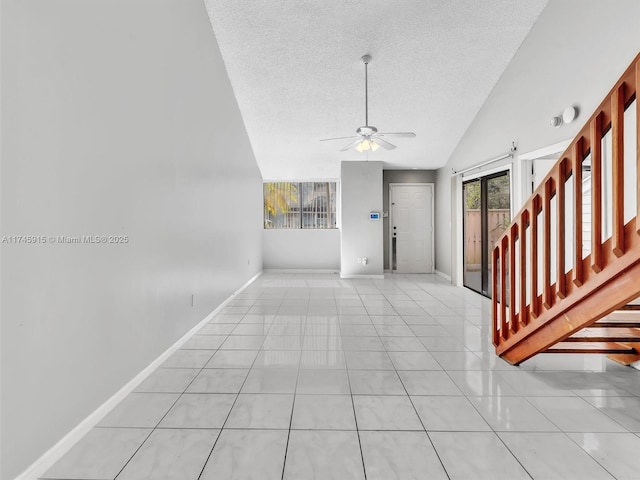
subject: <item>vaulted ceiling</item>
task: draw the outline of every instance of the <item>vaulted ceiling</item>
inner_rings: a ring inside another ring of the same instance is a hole
[[[435,169],[444,165],[546,4],[548,0],[399,0],[278,0],[204,0],[263,179],[309,179],[339,178],[340,162],[346,160],[381,160],[388,169]],[[384,132],[414,131],[417,137],[392,139],[397,149],[365,153],[339,151],[348,141],[319,142],[322,138],[354,135],[357,127],[364,125],[364,66],[359,59],[369,53],[373,58],[369,66],[369,123]]]

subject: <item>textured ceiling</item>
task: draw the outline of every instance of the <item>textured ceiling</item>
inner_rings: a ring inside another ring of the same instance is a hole
[[[543,0],[370,0],[366,1],[340,0],[204,0],[262,175],[266,180],[339,178],[340,162],[346,160],[379,160],[392,169],[435,169],[444,165],[547,2]],[[369,66],[369,123],[386,132],[413,131],[418,137],[391,139],[398,148],[391,151],[381,149],[374,153],[338,152],[348,141],[320,142],[321,138],[353,135],[364,122],[364,67],[359,58],[367,53],[374,57]]]

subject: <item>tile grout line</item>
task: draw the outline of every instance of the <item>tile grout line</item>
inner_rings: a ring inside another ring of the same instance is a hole
[[[528,470],[518,457],[508,446],[504,440],[494,428],[484,417],[474,403],[470,400],[468,395],[458,387],[454,380],[447,374],[452,382],[459,388],[464,397],[474,410],[482,419],[488,426],[490,430],[516,461],[522,468],[527,475],[533,479],[535,478]],[[540,412],[544,418],[548,418],[541,413]]]
[[[434,358],[437,363],[441,366],[442,370],[453,384],[460,392],[465,399],[484,422],[486,423],[490,430],[521,467],[526,474],[533,479],[533,477],[521,462],[519,458],[513,453],[494,429],[486,420],[471,400],[469,400],[468,395],[463,391],[449,374],[449,372],[440,362],[435,356]],[[465,350],[463,353],[471,352],[473,354],[467,347],[464,343]],[[466,431],[463,433],[471,433]]]
[[[151,430],[149,434],[142,443],[135,451],[114,477],[116,480],[146,443],[150,437],[158,428],[160,424],[183,396],[189,387],[206,367],[203,366],[193,378],[186,386],[182,393],[181,392],[170,407]],[[219,348],[216,348],[209,359],[204,365],[206,365],[211,359],[218,352]],[[163,393],[161,392],[134,392],[133,393]],[[156,371],[160,370],[163,367],[160,366]],[[173,394],[178,392],[169,392]],[[194,336],[199,333],[197,331]]]
[[[130,392],[115,405],[111,410],[112,411],[133,393],[147,393],[151,394],[158,393],[166,393],[179,394],[175,401],[171,405],[156,425],[155,427],[138,427],[138,429],[150,429],[149,433],[144,439],[141,444],[137,447],[133,453],[125,463],[122,468],[118,471],[114,478],[120,475],[124,469],[131,461],[143,446],[145,445],[149,438],[157,428],[158,425],[175,405],[185,392],[183,391],[182,393],[178,392],[137,392],[135,388],[132,392]],[[199,330],[193,333],[189,339],[198,334],[198,333],[205,325],[209,325],[212,319],[216,316],[222,314],[219,311],[215,316],[210,319],[206,324],[201,326]],[[98,425],[94,425],[90,431],[97,428],[120,428],[124,429],[131,428],[137,428],[135,427],[106,427],[108,426],[101,427]],[[161,369],[169,369],[165,368],[161,365],[158,366],[148,375],[149,377],[154,373]],[[209,361],[218,350],[219,349],[199,349],[202,350],[213,350],[214,352],[209,359]],[[193,350],[191,349],[184,349],[178,348],[172,355],[181,350]],[[199,372],[189,383],[185,389],[190,385],[200,372]],[[82,440],[80,439],[75,442],[74,446],[78,444]],[[38,477],[41,479],[45,479],[47,477]],[[180,367],[174,367],[175,369]],[[105,416],[101,421],[104,420]],[[162,364],[166,363],[166,359],[164,363]],[[202,371],[202,368],[199,370]],[[86,436],[86,434],[82,437]]]
[[[584,452],[608,473],[613,477],[616,478],[608,469],[587,451],[570,436],[569,433],[584,433],[582,432],[569,432],[563,429],[545,414],[534,404],[529,400],[528,396],[521,396],[528,403],[546,419],[559,430],[551,433],[560,433]],[[592,432],[595,433],[633,433],[620,424],[604,412],[600,412],[605,414],[606,416],[619,425],[627,430],[627,432]],[[570,397],[554,397],[557,398],[579,398],[589,405],[592,406],[591,404],[579,396],[574,396]],[[496,433],[497,435],[504,444],[504,442],[497,432]],[[525,433],[537,433],[539,432],[523,432]],[[595,408],[599,411],[596,406]],[[524,433],[522,432],[516,432],[519,433]]]
[[[227,414],[223,423],[219,430],[218,436],[216,438],[198,475],[197,480],[200,480],[217,444],[219,440],[222,435],[224,428],[227,422],[243,388],[257,358],[261,349],[259,349],[257,354],[248,370],[244,380],[238,391],[229,411]],[[267,331],[267,332],[271,329],[272,321]],[[241,319],[240,321],[237,325],[241,324]],[[243,316],[244,318],[248,313]]]
[[[118,472],[113,479],[117,479],[132,460],[135,456],[146,443],[152,434],[158,429],[160,424],[169,413],[183,396],[186,392],[190,386],[203,371],[204,371],[207,364],[215,355],[220,349],[220,347],[216,348],[211,356],[204,365],[189,383],[185,388],[183,392],[178,395],[178,396],[171,406],[165,413],[151,430],[149,434],[142,443],[135,451],[128,460]],[[220,344],[221,347],[230,335],[231,337],[231,332],[225,336],[225,340]],[[237,326],[240,322],[246,315],[246,313],[241,316],[239,322],[235,325]],[[221,428],[215,443],[214,441],[214,447],[218,439],[222,429]],[[206,323],[202,328],[207,325],[211,324],[211,321]],[[154,392],[138,392],[141,393],[156,393]],[[198,330],[193,336],[198,335]],[[161,366],[157,369],[159,370],[162,368]],[[136,393],[135,391],[131,393]],[[246,376],[245,379],[246,382]]]
[[[454,385],[459,389],[462,394],[463,398],[469,403],[482,420],[486,423],[490,430],[498,439],[517,462],[521,466],[523,470],[527,475],[533,479],[533,477],[521,462],[519,458],[513,453],[505,443],[498,433],[489,423],[482,415],[473,402],[469,399],[467,394],[460,388],[449,374],[448,370],[441,364],[435,356],[434,358],[437,363],[441,366],[442,370],[447,376]],[[465,345],[466,350],[462,353],[470,352],[475,355],[475,353],[469,350]],[[469,433],[471,432],[465,431],[460,432],[463,433]],[[413,405],[413,401],[409,395],[409,397]],[[431,440],[428,431],[427,434]],[[447,332],[451,333],[447,328]],[[464,315],[461,316],[464,318]],[[434,447],[435,450],[435,444]]]
[[[466,392],[463,391],[449,374],[449,372],[436,358],[436,362],[440,364],[449,379],[460,391],[465,399],[484,422],[486,423],[490,430],[521,467],[526,474],[533,479],[534,478],[521,461],[506,444],[503,439],[493,427],[484,417],[473,402],[469,398]],[[474,352],[468,349],[466,345],[464,345],[466,350],[463,353],[469,352],[473,354],[477,357]],[[540,412],[545,419],[547,417]],[[482,372],[482,369],[478,370]],[[463,319],[464,315],[462,315]]]
[[[609,471],[609,469],[594,457],[569,435],[565,432],[563,432],[570,442],[574,444],[584,452],[598,464],[603,470],[611,475],[614,479],[618,477],[616,477],[613,472]],[[612,433],[627,434],[636,435],[632,432],[626,431],[628,432],[592,432],[595,433]],[[583,432],[574,432],[576,433],[581,433]]]
[[[350,370],[349,366],[347,362],[346,351],[345,352],[345,364],[349,386],[351,402],[354,415],[354,419],[361,457],[362,464],[363,468],[364,479],[367,480],[366,468],[363,451],[362,444],[356,411],[354,397],[351,384],[350,374]],[[367,311],[367,316],[372,325],[371,319],[369,314],[358,290],[354,285],[357,295],[364,307],[365,311]],[[340,330],[342,339],[342,325],[343,324],[339,323]]]
[[[295,409],[295,404],[297,392],[297,387],[299,379],[300,373],[300,366],[302,359],[302,343],[300,346],[300,355],[298,358],[298,364],[296,376],[296,380],[293,393],[293,400],[291,410],[290,420],[287,435],[287,440],[285,446],[284,454],[281,477],[281,480],[284,480],[285,471],[288,452],[290,440],[293,417]],[[306,330],[308,315],[305,315],[304,320],[304,332],[306,332]],[[310,300],[310,296],[308,301],[307,299],[307,311],[308,311]],[[302,336],[302,340],[304,343],[304,334]]]
[[[408,392],[392,358],[388,354],[385,350],[389,359],[400,382],[412,406],[414,412],[421,424],[426,436],[429,441],[438,460],[447,478],[451,478],[433,442],[426,428],[422,419],[417,411],[412,399]],[[402,316],[400,316],[406,326],[408,326],[406,322]],[[425,345],[425,350],[430,353],[428,350]]]

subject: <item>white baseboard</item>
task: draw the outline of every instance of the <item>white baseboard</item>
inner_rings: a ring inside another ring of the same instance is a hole
[[[334,269],[264,269],[263,272],[266,273],[328,273],[335,274],[339,273],[339,268]]]
[[[355,274],[342,274],[341,272],[340,277],[344,279],[385,279],[384,275],[377,275]]]
[[[435,270],[435,274],[451,282],[452,280],[451,276],[444,273],[438,270]]]
[[[158,357],[110,398],[101,405],[45,453],[14,480],[35,480],[40,477],[52,466],[109,413],[129,394],[186,342],[228,304],[234,297],[240,293],[258,278],[263,273],[260,271],[240,288],[224,301],[214,310]]]

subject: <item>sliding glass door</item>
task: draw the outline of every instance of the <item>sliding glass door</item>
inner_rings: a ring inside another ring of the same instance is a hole
[[[483,246],[482,236],[481,185],[481,181],[477,179],[463,183],[463,206],[464,210],[463,215],[464,226],[463,230],[464,234],[464,264],[463,285],[478,292],[482,292],[483,284],[482,280]]]
[[[463,183],[463,225],[464,238],[463,247],[464,251],[463,282],[464,286],[491,298],[491,252],[497,240],[506,229],[511,222],[510,193],[510,179],[508,170],[483,177],[474,179]]]

